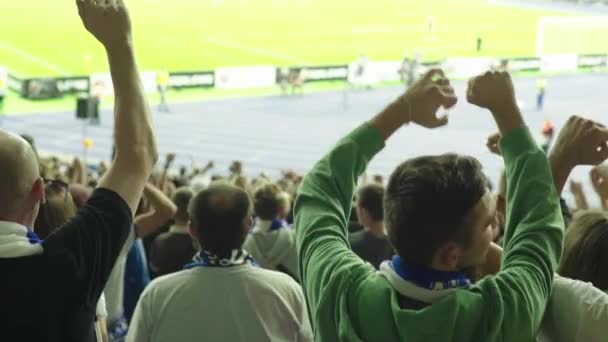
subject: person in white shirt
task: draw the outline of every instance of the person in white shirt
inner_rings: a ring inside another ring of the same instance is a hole
[[[128,318],[125,313],[125,276],[128,254],[137,239],[142,239],[150,235],[156,231],[164,224],[168,222],[175,214],[177,209],[170,199],[166,196],[157,188],[150,184],[146,184],[143,191],[143,198],[145,201],[140,201],[132,229],[130,231],[126,241],[122,248],[106,284],[105,289],[109,336],[110,342],[123,342],[128,329]],[[145,211],[143,204],[146,201],[150,207],[150,211]]]
[[[286,222],[281,219],[281,209],[284,194],[278,185],[271,183],[263,185],[256,190],[253,196],[255,214],[257,215],[256,222],[253,229],[246,239],[243,248],[252,255],[258,264],[262,267],[267,269],[280,271],[289,275],[299,282],[300,279],[298,269],[298,257],[295,236],[295,232],[292,228],[288,227]]]
[[[151,283],[142,295],[135,311],[127,338],[128,342],[167,341],[312,341],[312,334],[302,289],[292,278],[282,273],[263,269],[257,266],[254,259],[241,248],[252,223],[250,198],[245,191],[225,183],[215,183],[194,197],[190,206],[190,233],[199,242],[201,250],[185,270],[158,278]]]
[[[564,250],[558,271],[562,277],[557,277],[554,281],[553,293],[547,309],[544,323],[539,336],[539,341],[546,342],[576,341],[595,342],[606,341],[608,337],[608,276],[608,215],[605,211],[595,210],[586,210],[577,212],[566,232],[564,243]]]

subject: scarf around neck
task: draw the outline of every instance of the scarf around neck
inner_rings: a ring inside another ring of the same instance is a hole
[[[254,259],[244,249],[235,249],[231,251],[230,256],[225,257],[221,257],[206,250],[202,250],[193,257],[193,262],[185,266],[185,269],[189,269],[197,267],[231,267],[249,264],[257,266]]]
[[[431,290],[442,290],[460,288],[467,288],[471,286],[471,282],[465,273],[459,272],[450,272],[440,271],[425,267],[408,264],[397,255],[396,255],[389,261],[392,268],[399,277],[412,283],[419,287]]]
[[[13,258],[29,256],[42,254],[43,252],[41,241],[35,233],[30,229],[22,225],[12,222],[0,221],[0,258]]]

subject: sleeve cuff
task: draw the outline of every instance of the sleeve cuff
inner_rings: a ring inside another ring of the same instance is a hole
[[[367,161],[375,155],[382,150],[385,146],[385,142],[383,137],[378,130],[366,122],[358,127],[347,136],[347,139],[355,142],[358,146],[362,155],[366,157]]]
[[[526,152],[539,150],[538,146],[527,127],[522,128],[514,129],[501,139],[500,145],[502,154],[505,160],[510,160]]]

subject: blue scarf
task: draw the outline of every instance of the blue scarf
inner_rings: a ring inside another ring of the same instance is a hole
[[[32,229],[28,228],[27,227],[27,232],[26,236],[31,244],[38,244],[42,242],[35,232]]]
[[[274,219],[271,224],[270,229],[270,231],[274,231],[279,230],[283,228],[289,228],[289,224],[284,220],[278,219]]]
[[[202,250],[197,254],[195,256],[192,263],[185,265],[184,269],[190,269],[196,267],[230,267],[244,265],[248,263],[254,266],[257,266],[253,257],[248,254],[245,250],[241,249],[236,249],[231,251],[231,256],[222,258],[212,253],[205,250]]]
[[[390,262],[390,264],[394,271],[403,279],[423,288],[431,290],[442,290],[456,288],[468,288],[472,283],[465,273],[459,272],[449,272],[439,271],[424,267],[407,264],[397,255],[395,255]]]

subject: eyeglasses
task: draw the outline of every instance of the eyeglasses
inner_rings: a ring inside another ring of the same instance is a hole
[[[48,187],[49,188],[56,192],[63,192],[64,194],[64,206],[67,202],[69,189],[69,184],[60,180],[43,178],[43,181],[45,185],[45,191]]]

